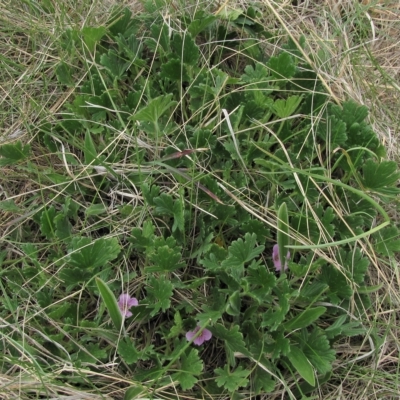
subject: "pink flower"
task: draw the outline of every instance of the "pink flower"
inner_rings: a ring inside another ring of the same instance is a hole
[[[275,244],[273,247],[272,257],[273,261],[276,271],[281,271],[282,267],[282,265],[281,261],[279,257],[279,248],[278,244]],[[288,251],[287,254],[284,267],[284,271],[288,269],[288,265],[287,262],[290,257],[290,251]]]
[[[198,346],[202,345],[203,343],[204,342],[210,340],[212,336],[212,333],[208,330],[207,329],[203,329],[201,333],[193,340],[193,343]],[[186,334],[186,338],[189,342],[190,341],[194,338],[201,328],[202,327],[198,326],[192,331],[188,331]]]
[[[138,306],[138,301],[136,298],[132,297],[131,298],[129,294],[120,294],[118,302],[118,306],[121,312],[122,316],[127,317],[131,317],[133,312],[129,311],[131,307],[136,306]]]

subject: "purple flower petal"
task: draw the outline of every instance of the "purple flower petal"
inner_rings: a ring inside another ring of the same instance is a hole
[[[276,271],[281,271],[282,267],[282,264],[279,255],[279,248],[278,244],[275,244],[273,247],[272,258]],[[287,254],[284,267],[284,271],[288,269],[288,264],[287,262],[290,257],[290,251],[288,251]]]
[[[211,339],[212,335],[211,331],[204,329],[200,334],[200,335],[196,337],[193,341],[195,345],[199,346],[205,342],[203,341],[207,341]],[[192,331],[188,331],[186,334],[186,340],[191,341],[196,335],[201,328],[202,327],[198,326]]]
[[[188,331],[186,334],[186,339],[189,341],[191,341],[196,334],[198,332],[192,331]]]
[[[138,300],[135,298],[130,298],[127,304],[128,304],[128,308],[130,308],[134,306],[138,306]]]
[[[193,341],[194,344],[198,346],[202,345],[204,341],[204,337],[203,339],[202,335],[199,336],[195,339]]]
[[[130,318],[133,314],[129,309],[134,306],[138,306],[138,300],[135,298],[131,298],[129,294],[120,294],[118,302],[118,306],[121,312],[122,316]]]

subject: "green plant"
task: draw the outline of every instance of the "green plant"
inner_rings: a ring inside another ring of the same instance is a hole
[[[184,14],[170,26],[157,10],[133,18],[127,9],[115,11],[106,27],[66,30],[63,41],[67,50],[71,43],[82,43],[88,64],[76,66],[60,63],[56,74],[62,85],[73,86],[77,67],[87,68],[87,75],[57,121],[39,127],[38,144],[67,168],[58,170],[50,162],[45,168],[46,185],[58,187],[57,193],[47,192],[45,201],[34,209],[33,224],[26,222],[23,230],[10,236],[24,255],[23,259],[4,258],[5,293],[13,293],[2,313],[15,315],[15,296],[22,296],[27,283],[39,291],[34,297],[39,309],[31,324],[47,337],[38,340],[53,357],[95,370],[103,361],[115,356],[121,375],[133,372],[141,393],[150,393],[176,380],[182,390],[225,395],[251,391],[254,395],[271,391],[282,384],[292,398],[315,389],[318,383],[329,379],[335,357],[335,343],[345,337],[369,334],[364,322],[365,311],[370,305],[366,275],[372,256],[365,251],[370,235],[378,253],[386,255],[399,249],[398,233],[380,203],[390,201],[400,192],[396,186],[399,174],[395,163],[384,160],[385,151],[366,120],[367,109],[352,102],[333,104],[313,70],[302,58],[298,48],[290,39],[278,54],[266,55],[265,43],[275,41],[259,26],[257,10],[251,7],[245,12],[216,15],[203,12]],[[17,142],[0,147],[1,163],[32,172],[32,147]],[[131,325],[119,317],[115,296],[128,284],[141,302],[132,310]],[[213,334],[201,353],[184,336],[199,326]],[[278,274],[272,260],[272,247],[277,241],[281,268]],[[71,297],[53,304],[54,291],[59,287]],[[2,202],[3,209],[15,210],[16,204]],[[43,369],[49,361],[44,357],[36,366]],[[128,388],[127,399],[140,393]],[[212,362],[215,347],[218,352],[218,363]],[[288,272],[284,267],[289,248]],[[381,222],[376,227],[374,221],[380,214]],[[111,200],[120,197],[118,206]]]

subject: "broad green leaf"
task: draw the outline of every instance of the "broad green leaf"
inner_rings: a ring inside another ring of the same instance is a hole
[[[157,248],[156,252],[155,252],[149,257],[149,261],[155,265],[145,267],[146,273],[161,273],[172,272],[185,266],[185,263],[181,262],[180,261],[182,257],[181,253],[174,249],[168,246],[164,246]]]
[[[173,294],[173,285],[169,280],[165,279],[161,279],[151,276],[149,279],[149,283],[147,287],[147,295],[149,302],[149,307],[153,309],[151,313],[152,316],[156,315],[160,311],[165,312],[170,306],[171,302],[171,298]]]
[[[347,299],[351,297],[353,293],[352,289],[349,285],[347,280],[343,273],[337,270],[337,268],[331,265],[327,265],[321,269],[321,273],[318,278],[319,281],[325,283],[329,286],[329,291],[328,289],[327,294],[333,304],[337,304],[343,299]]]
[[[100,203],[98,204],[93,204],[86,208],[85,209],[85,215],[88,216],[92,216],[99,215],[107,213],[107,209],[105,208],[104,204]]]
[[[241,300],[239,291],[235,291],[234,293],[229,296],[226,307],[226,313],[232,316],[236,316],[240,315],[241,305]]]
[[[71,69],[71,67],[66,64],[67,63],[61,62],[56,68],[55,72],[58,80],[62,85],[67,85],[65,86],[71,87],[75,86],[75,82],[72,76]]]
[[[333,105],[331,108],[331,112],[340,120],[344,121],[349,128],[354,124],[363,122],[368,115],[368,108],[363,105],[361,106],[354,102],[353,100],[343,102],[341,105]]]
[[[14,200],[2,200],[4,201],[0,201],[0,210],[7,212],[16,213],[21,212],[22,210],[15,202]]]
[[[95,49],[96,43],[100,41],[107,31],[105,27],[84,27],[82,30],[83,39],[90,53],[93,53]]]
[[[95,146],[89,130],[87,130],[85,134],[84,151],[84,156],[85,164],[88,165],[92,163],[97,157],[97,153],[96,148]]]
[[[156,206],[156,212],[162,215],[169,215],[174,217],[174,223],[171,231],[175,232],[178,228],[182,233],[184,229],[183,201],[179,198],[175,200],[170,196],[164,193],[163,193],[158,197],[154,198],[153,201]]]
[[[151,27],[151,36],[155,41],[149,41],[151,40],[145,41],[147,45],[154,50],[161,48],[165,53],[170,51],[170,40],[169,33],[170,29],[168,24],[164,23],[160,24],[153,23]]]
[[[68,218],[65,215],[61,214],[56,215],[56,216],[53,221],[55,226],[55,233],[57,237],[61,240],[63,240],[67,239],[71,237],[72,227],[71,223],[70,223]]]
[[[300,314],[294,318],[285,323],[284,326],[285,330],[290,332],[298,329],[307,327],[319,318],[323,314],[327,311],[325,307],[316,307],[314,308],[308,309],[304,311]]]
[[[116,299],[113,293],[105,282],[100,279],[101,278],[96,277],[96,284],[99,290],[101,296],[105,304],[115,328],[117,331],[121,331],[123,328],[123,318]]]
[[[60,272],[58,276],[65,283],[67,287],[67,292],[76,287],[78,284],[89,281],[94,275],[88,270],[77,267],[72,268],[64,267]]]
[[[45,235],[47,239],[51,239],[54,238],[55,234],[56,227],[54,221],[56,214],[55,209],[52,205],[50,208],[44,210],[41,215],[40,220],[40,229],[43,235]]]
[[[178,381],[182,389],[185,390],[191,389],[197,382],[198,380],[196,376],[200,375],[203,369],[203,363],[200,358],[198,354],[198,350],[192,348],[188,354],[183,353],[180,358],[180,363],[179,372],[177,372],[172,375],[173,379]]]
[[[171,327],[170,332],[167,337],[168,338],[172,338],[176,337],[182,332],[183,328],[183,321],[179,311],[176,311],[174,315],[174,325]]]
[[[222,368],[218,368],[214,371],[216,375],[215,380],[218,386],[219,387],[224,386],[228,391],[233,392],[237,391],[239,387],[246,387],[249,381],[248,377],[250,373],[250,371],[244,369],[240,366],[235,369],[231,371],[228,365],[225,365],[223,369]]]
[[[394,226],[388,226],[377,233],[373,236],[375,240],[375,244],[374,249],[380,254],[387,256],[393,256],[395,253],[400,251],[400,233],[399,229]]]
[[[53,306],[50,308],[54,310],[47,313],[50,318],[56,321],[60,321],[60,320],[66,313],[71,307],[71,304],[67,302],[64,302],[64,303],[56,305],[57,306]]]
[[[237,20],[243,13],[244,12],[238,9],[232,8],[232,6],[224,4],[222,8],[223,9],[220,9],[217,16],[222,19],[224,20],[233,21]]]
[[[246,233],[244,240],[240,238],[233,242],[232,243],[228,250],[230,255],[234,256],[240,263],[246,263],[252,260],[260,254],[262,253],[265,247],[261,245],[257,246],[256,244],[257,240],[257,235],[255,234]]]
[[[282,267],[281,272],[284,272],[284,267],[287,257],[288,252],[287,247],[289,244],[289,220],[287,206],[285,202],[281,204],[281,205],[278,211],[277,232],[277,242],[279,250],[279,258],[281,262]]]
[[[264,300],[270,293],[272,289],[275,285],[276,279],[275,275],[267,270],[267,268],[263,265],[258,266],[249,266],[247,270],[247,275],[245,279],[251,286],[249,293],[250,296],[257,298],[260,302]]]
[[[131,117],[134,120],[150,122],[157,124],[160,117],[177,104],[176,101],[172,101],[172,93],[167,95],[163,95],[153,99],[144,107]]]
[[[71,247],[69,251],[68,262],[69,265],[77,267],[81,269],[93,269],[104,266],[110,261],[115,259],[119,254],[121,249],[117,238],[114,237],[110,238],[102,238],[93,242],[90,238],[84,238],[75,237],[71,243]]]
[[[108,29],[112,35],[117,36],[120,34],[125,35],[129,32],[134,22],[132,18],[132,12],[128,7],[124,7],[122,10],[118,8],[118,9],[113,10],[112,14],[109,21],[107,21],[107,25]]]
[[[185,33],[181,34],[175,34],[172,39],[171,46],[174,50],[183,63],[188,64],[193,66],[197,64],[200,54],[199,49],[190,35]]]
[[[270,374],[260,367],[257,367],[254,376],[252,380],[252,384],[254,385],[254,390],[256,395],[262,394],[264,395],[273,391],[275,387],[275,382]]]
[[[276,114],[279,118],[286,118],[294,114],[300,104],[302,100],[302,97],[297,95],[293,95],[295,96],[291,96],[286,99],[278,99],[274,102],[273,107],[274,110]]]
[[[310,385],[315,386],[315,375],[311,364],[306,357],[303,352],[299,348],[295,346],[291,346],[289,354],[287,356],[293,366],[296,370]]]
[[[235,325],[230,330],[226,329],[223,325],[219,324],[215,324],[214,326],[209,328],[213,335],[219,339],[223,340],[228,349],[229,349],[233,352],[239,352],[245,355],[249,355],[250,354],[245,345],[242,333],[239,330],[239,326]]]
[[[160,77],[168,79],[172,81],[178,81],[182,82],[189,81],[189,77],[186,66],[179,59],[171,58],[170,60],[162,64],[161,68]]]
[[[121,338],[118,343],[118,353],[127,364],[132,364],[137,362],[140,354],[135,347],[134,343],[132,339],[128,337],[124,338]]]
[[[23,160],[29,155],[31,149],[29,145],[22,145],[21,141],[17,141],[16,143],[12,144],[6,144],[0,147],[0,167],[15,164]]]
[[[269,60],[267,65],[271,70],[273,76],[279,79],[290,78],[294,75],[296,71],[296,67],[293,58],[290,54],[286,52],[282,52],[277,56],[272,56]]]
[[[344,146],[348,138],[347,133],[347,126],[343,121],[332,115],[333,116],[329,116],[327,122],[322,122],[318,124],[317,131],[318,136],[328,144],[330,148],[334,149],[339,146]]]
[[[335,350],[331,348],[330,344],[326,336],[320,329],[316,328],[310,333],[303,331],[304,335],[302,337],[302,349],[306,357],[317,370],[319,373],[324,374],[329,372],[332,368],[332,364],[335,359]]]
[[[144,397],[143,396],[147,394],[147,392],[145,388],[140,386],[135,383],[134,386],[132,386],[126,390],[123,400],[146,400],[148,399]],[[152,400],[159,400],[161,399],[155,398]]]
[[[270,331],[275,331],[281,324],[284,320],[286,315],[290,308],[289,302],[290,294],[285,291],[277,290],[279,289],[274,289],[274,292],[276,292],[278,299],[278,304],[276,307],[272,307],[265,312],[262,316],[263,317],[262,326],[266,327],[270,327]]]
[[[285,337],[283,331],[275,331],[270,333],[270,337],[268,337],[268,343],[265,341],[263,342],[261,347],[262,353],[257,353],[259,354],[268,353],[271,361],[278,360],[281,356],[285,356],[289,353],[290,349],[290,343],[289,339]],[[252,351],[255,350],[255,346],[252,347]]]
[[[367,258],[363,256],[359,248],[357,247],[352,251],[346,252],[345,250],[341,249],[338,251],[335,258],[339,261],[350,280],[358,284],[364,284],[365,276],[367,272],[370,262]]]
[[[196,20],[195,18],[189,25],[187,29],[192,36],[193,37],[197,36],[197,35],[203,31],[209,26],[217,19],[214,15],[208,15],[204,14],[203,18],[199,17],[196,16]]]
[[[102,54],[100,58],[100,63],[108,70],[110,74],[113,79],[118,79],[122,78],[125,73],[130,65],[130,62],[125,60],[118,55],[115,51],[109,50],[107,54]]]
[[[363,167],[363,177],[362,182],[365,187],[372,190],[379,192],[379,189],[388,186],[396,185],[400,177],[400,172],[399,172],[397,163],[393,161],[384,161],[377,163],[370,159],[368,159]]]

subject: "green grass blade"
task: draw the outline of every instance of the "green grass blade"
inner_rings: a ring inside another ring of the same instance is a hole
[[[119,309],[117,301],[114,295],[106,283],[99,278],[96,278],[96,283],[99,290],[101,296],[107,308],[110,315],[112,321],[116,329],[120,332],[123,328],[123,318],[121,313]]]

